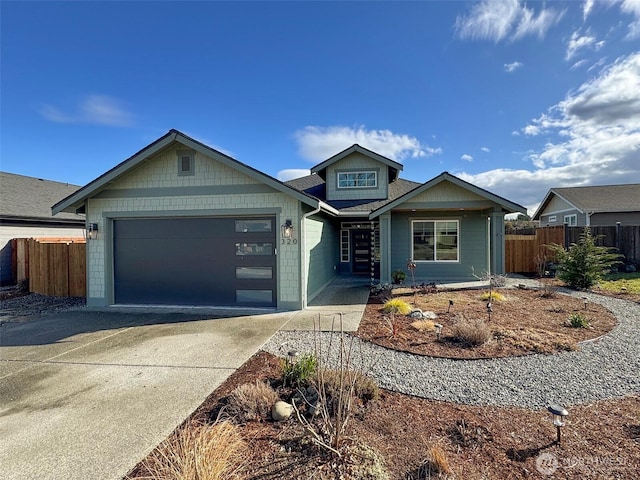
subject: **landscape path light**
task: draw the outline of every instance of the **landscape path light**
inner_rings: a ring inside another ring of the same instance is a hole
[[[548,405],[548,410],[551,414],[553,424],[556,426],[557,432],[557,438],[556,442],[561,444],[561,429],[565,424],[565,417],[568,416],[568,411],[563,407],[559,405]]]
[[[436,323],[435,322],[434,326],[436,330],[436,336],[439,341],[441,334],[441,333],[443,326],[442,324]]]

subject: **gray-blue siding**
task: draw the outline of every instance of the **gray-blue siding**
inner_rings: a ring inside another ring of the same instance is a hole
[[[339,231],[328,218],[319,216],[314,216],[306,220],[305,231],[306,239],[305,243],[308,269],[307,272],[307,298],[311,298],[336,275],[335,267],[339,261],[339,248],[338,243]]]
[[[451,281],[470,280],[474,279],[473,274],[479,275],[488,270],[488,227],[487,216],[477,212],[472,212],[462,215],[437,213],[393,212],[391,220],[391,271],[401,270],[410,275],[406,265],[411,256],[411,220],[423,219],[427,220],[440,219],[450,219],[459,221],[459,262],[417,262],[415,273],[416,280],[423,281]]]

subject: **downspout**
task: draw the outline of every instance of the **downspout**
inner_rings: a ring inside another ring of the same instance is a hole
[[[308,267],[306,255],[306,242],[305,221],[307,218],[320,212],[321,208],[319,203],[317,208],[309,212],[302,214],[300,244],[302,259],[302,276],[301,287],[302,309],[307,308],[307,285]]]

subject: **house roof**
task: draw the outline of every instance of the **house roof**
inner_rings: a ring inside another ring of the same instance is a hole
[[[358,216],[368,216],[370,212],[390,202],[419,186],[419,183],[403,179],[399,179],[389,184],[388,191],[388,199],[378,200],[326,200],[326,182],[317,173],[300,178],[291,180],[285,183],[296,189],[311,195],[324,201],[329,205],[339,211],[341,215]]]
[[[166,134],[77,191],[52,206],[53,215],[63,212],[83,211],[86,200],[95,195],[147,159],[163,150],[176,142],[184,145],[198,152],[211,157],[218,161],[247,175],[279,191],[292,196],[314,208],[321,208],[333,213],[337,213],[329,206],[313,196],[295,189],[274,178],[204,144],[176,130],[172,129]]]
[[[533,220],[538,220],[554,196],[558,197],[572,205],[582,213],[627,212],[636,211],[640,211],[640,184],[623,184],[621,185],[589,186],[551,188],[548,192],[533,216]]]
[[[398,178],[399,173],[403,168],[402,164],[399,163],[365,148],[357,144],[353,144],[353,145],[326,160],[311,168],[311,173],[320,175],[322,179],[326,180],[326,171],[327,167],[356,152],[360,153],[368,157],[386,165],[389,167],[389,181],[392,182]]]
[[[0,219],[16,221],[34,221],[50,223],[66,223],[84,225],[85,217],[72,213],[64,213],[54,218],[51,211],[51,205],[78,190],[81,186],[5,172],[0,172]]]
[[[439,175],[399,197],[372,211],[368,218],[372,219],[395,208],[419,194],[445,181],[447,181],[457,186],[472,192],[489,201],[497,204],[508,213],[526,213],[526,208],[465,181],[447,172],[444,172]]]

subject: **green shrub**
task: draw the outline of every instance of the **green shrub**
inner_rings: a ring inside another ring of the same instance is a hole
[[[406,274],[404,271],[400,270],[396,270],[391,273],[393,283],[396,284],[402,284],[406,278]]]
[[[586,328],[590,325],[587,319],[582,313],[572,313],[569,317],[567,322],[570,327],[575,328]]]
[[[405,315],[412,311],[412,307],[408,303],[403,300],[398,298],[393,299],[389,300],[383,305],[383,313],[399,313]]]
[[[283,382],[285,386],[298,386],[307,384],[316,372],[317,366],[317,359],[315,355],[308,353],[302,355],[297,359],[292,361],[288,359],[281,360],[282,376]]]
[[[578,243],[572,244],[568,250],[557,244],[548,246],[556,255],[559,263],[557,269],[557,276],[571,288],[588,289],[597,283],[615,265],[621,263],[619,259],[623,256],[612,252],[612,248],[595,245],[596,240],[602,236],[592,236],[589,228],[585,228]]]

